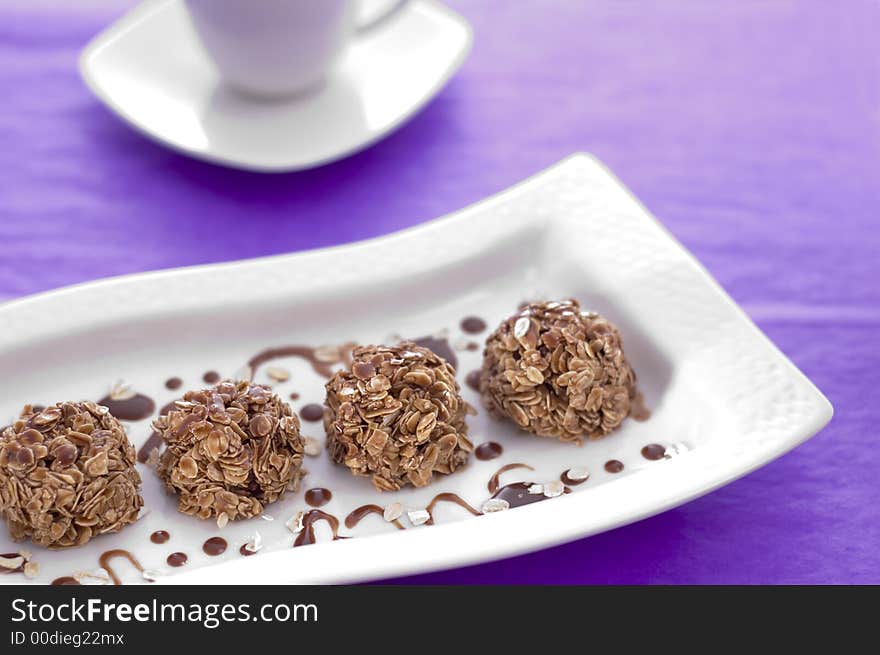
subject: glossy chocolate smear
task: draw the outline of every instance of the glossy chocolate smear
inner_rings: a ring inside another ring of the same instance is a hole
[[[115,399],[109,395],[97,401],[97,404],[107,407],[110,412],[115,418],[125,421],[137,421],[145,419],[151,416],[155,410],[155,402],[149,397],[143,394],[137,393],[130,397],[122,399]]]

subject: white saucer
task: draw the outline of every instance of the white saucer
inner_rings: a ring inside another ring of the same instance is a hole
[[[324,164],[361,150],[396,129],[436,94],[465,60],[473,38],[470,25],[460,16],[433,0],[414,0],[376,28],[356,37],[333,74],[321,89],[301,98],[280,102],[250,100],[225,89],[199,43],[180,0],[152,0],[145,2],[93,39],[80,55],[81,76],[99,99],[135,128],[151,138],[185,154],[235,168],[272,172],[294,171]]]

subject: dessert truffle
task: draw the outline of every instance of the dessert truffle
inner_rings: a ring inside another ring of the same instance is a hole
[[[135,468],[136,454],[120,422],[104,407],[91,402],[64,402],[36,411],[29,405],[25,406],[20,417],[0,434],[0,513],[6,518],[12,539],[19,540],[29,537],[33,543],[55,549],[82,545],[96,535],[115,532],[136,521],[143,500],[140,494],[141,479]]]
[[[490,414],[500,418],[509,417],[524,430],[543,437],[556,437],[563,441],[581,444],[584,438],[597,439],[616,429],[629,413],[636,394],[635,375],[623,352],[620,334],[615,326],[596,313],[582,311],[576,299],[557,302],[541,302],[524,305],[518,313],[506,319],[487,339],[480,380],[482,401]]]
[[[454,368],[437,354],[412,342],[403,342],[397,346],[366,346],[353,349],[351,369],[338,371],[326,385],[326,399],[324,417],[328,450],[333,460],[348,467],[354,475],[369,477],[377,490],[397,490],[408,484],[418,487],[428,485],[434,473],[449,474],[466,462],[473,446],[467,437],[465,414],[473,411],[460,395]]]
[[[211,388],[188,391],[172,410],[154,421],[153,426],[167,446],[160,459],[156,470],[170,492],[178,494],[178,511],[205,519],[215,516],[219,523],[259,515],[266,505],[279,499],[288,489],[295,490],[303,473],[302,469],[304,442],[300,434],[300,424],[290,407],[266,386],[245,381],[234,382],[226,380]]]

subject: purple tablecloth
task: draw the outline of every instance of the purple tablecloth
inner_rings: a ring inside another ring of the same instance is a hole
[[[877,219],[880,193],[880,5],[874,0],[850,0],[845,3],[757,0],[652,2],[450,1],[475,26],[475,49],[459,75],[418,117],[382,143],[348,160],[309,172],[274,177],[242,173],[187,160],[145,140],[116,120],[87,92],[76,72],[76,55],[85,42],[130,4],[116,0],[8,0],[0,9],[0,300],[110,275],[314,248],[386,233],[447,213],[504,188],[580,149],[602,158],[700,259],[791,359],[829,396],[837,412],[830,426],[800,448],[732,485],[663,515],[575,543],[518,558],[405,579],[425,583],[880,583],[880,454],[876,421],[880,378],[880,232]]]

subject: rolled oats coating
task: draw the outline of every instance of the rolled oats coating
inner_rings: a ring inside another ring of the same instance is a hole
[[[466,462],[473,446],[467,437],[465,414],[474,411],[461,398],[453,366],[431,351],[409,341],[395,346],[368,346],[356,348],[352,353],[353,361],[350,369],[337,372],[327,383],[324,419],[328,450],[333,460],[348,467],[356,475],[369,477],[377,490],[397,490],[408,484],[418,487],[428,485],[434,473],[449,474]]]
[[[623,352],[620,334],[614,325],[595,313],[582,311],[576,300],[527,304],[516,314],[503,321],[497,330],[487,339],[480,381],[482,401],[489,412],[498,418],[510,418],[521,428],[534,434],[580,444],[584,438],[598,439],[614,430],[630,412],[636,393],[636,377]]]
[[[91,402],[64,402],[36,411],[29,405],[24,408],[19,419],[0,433],[0,513],[6,519],[13,540],[30,538],[33,543],[55,549],[82,545],[96,535],[115,532],[136,521],[143,502],[140,492],[141,479],[135,468],[136,454],[120,422],[104,407]]]
[[[167,448],[159,460],[157,471],[169,491],[178,494],[178,511],[205,519],[216,516],[219,526],[231,520],[259,515],[265,506],[280,498],[287,490],[296,488],[302,476],[304,441],[300,434],[300,424],[290,407],[266,386],[245,381],[223,381],[212,388],[187,392],[174,409],[154,421],[153,427],[163,438]]]

